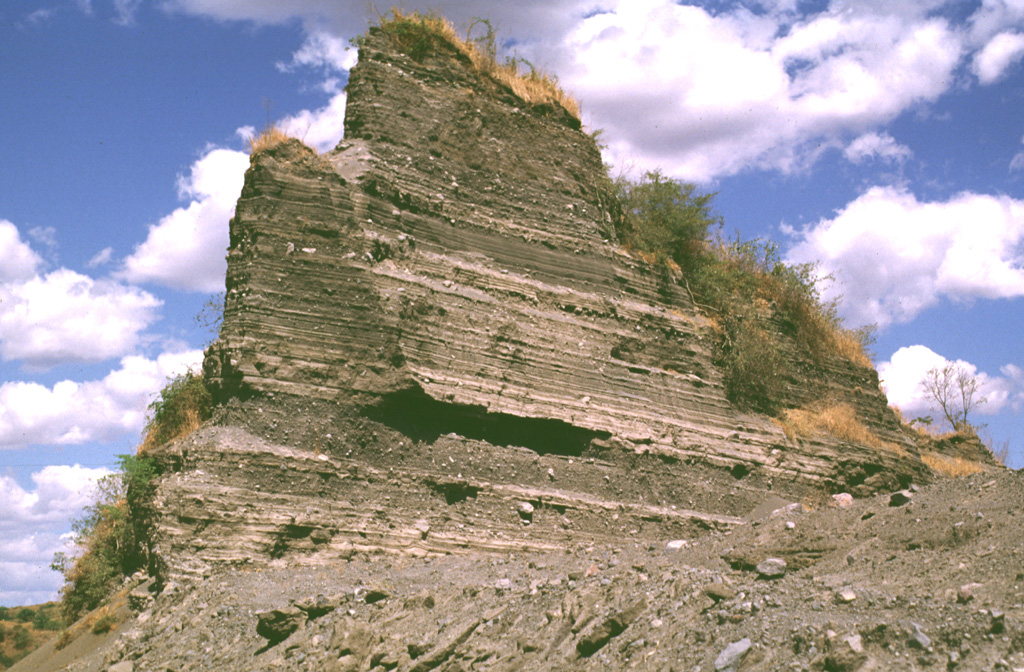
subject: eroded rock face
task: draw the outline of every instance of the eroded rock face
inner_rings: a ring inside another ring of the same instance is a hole
[[[443,48],[419,62],[397,51],[380,31],[370,31],[349,82],[345,141],[322,157],[293,140],[255,154],[231,226],[225,316],[220,338],[207,352],[204,370],[221,406],[219,425],[164,453],[169,474],[158,493],[155,556],[168,573],[203,573],[224,564],[268,562],[287,557],[328,558],[368,549],[436,554],[469,549],[555,548],[575,537],[666,536],[681,538],[738,524],[771,493],[794,501],[820,490],[865,494],[927,480],[927,472],[885,405],[875,372],[838,359],[818,366],[792,352],[807,379],[790,381],[789,404],[824,398],[847,402],[877,435],[895,445],[893,452],[821,437],[790,441],[776,423],[730,405],[714,360],[715,331],[680,288],[658,269],[627,256],[612,240],[615,213],[598,148],[570,116],[549,107],[533,108]],[[536,510],[524,519],[522,501]]]

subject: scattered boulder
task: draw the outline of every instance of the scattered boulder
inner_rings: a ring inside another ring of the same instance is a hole
[[[836,602],[840,604],[848,604],[854,602],[857,596],[855,592],[851,589],[844,589],[836,592]]]
[[[576,646],[578,654],[582,657],[589,657],[606,645],[613,638],[620,634],[648,608],[646,598],[642,598],[626,608],[615,613],[582,634]]]
[[[685,548],[688,544],[688,540],[674,540],[667,542],[665,549],[666,554],[678,552]]]
[[[154,583],[154,579],[150,579],[135,587],[128,595],[128,602],[129,606],[133,611],[138,612],[142,611],[152,605],[154,598],[151,592]]]
[[[314,620],[322,616],[332,612],[340,606],[342,599],[341,595],[328,598],[321,594],[316,596],[295,602],[295,606],[306,614],[308,620]]]
[[[861,635],[853,634],[841,639],[837,637],[830,640],[830,650],[825,660],[825,669],[834,672],[854,672],[861,669],[867,661],[868,657],[865,651]]]
[[[276,609],[257,613],[257,633],[262,637],[268,640],[272,645],[283,641],[300,628],[306,622],[306,614],[297,607],[293,606],[283,609]]]
[[[931,638],[925,634],[922,628],[919,624],[911,622],[911,626],[913,631],[907,641],[909,647],[924,650],[929,650],[932,645]]]
[[[833,494],[831,498],[830,505],[836,508],[843,509],[851,507],[854,502],[853,496],[849,493],[841,493]]]
[[[714,663],[716,672],[735,672],[752,647],[752,641],[748,638],[744,638],[736,642],[730,644],[719,654]]]
[[[345,617],[334,625],[333,631],[329,643],[329,648],[335,651],[341,660],[346,661],[346,665],[354,670],[359,669],[363,662],[369,659],[379,639],[366,625]]]
[[[965,604],[971,601],[976,597],[978,589],[982,588],[984,584],[973,582],[960,586],[957,592],[957,602],[961,604]]]
[[[756,569],[760,578],[767,580],[773,580],[782,578],[785,574],[787,570],[787,564],[785,560],[780,558],[768,558],[757,564]]]
[[[733,587],[723,583],[711,583],[703,587],[704,594],[716,602],[728,600],[736,596],[737,592]]]
[[[889,500],[889,507],[897,507],[902,506],[912,501],[913,496],[913,492],[905,489],[906,490],[901,490],[891,494]]]

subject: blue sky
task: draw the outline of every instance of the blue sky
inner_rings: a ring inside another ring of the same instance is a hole
[[[977,375],[988,401],[974,418],[997,448],[1008,442],[1012,465],[1024,466],[1021,425],[1024,396],[1024,123],[1024,4],[1021,0],[873,2],[673,2],[666,0],[412,1],[405,8],[438,9],[462,29],[474,17],[487,17],[520,55],[555,75],[581,102],[587,127],[604,129],[605,157],[615,171],[657,169],[719,193],[715,202],[729,233],[775,239],[791,261],[817,261],[836,277],[829,296],[841,294],[848,325],[878,324],[875,359],[891,401],[911,417],[932,414],[917,385],[926,369],[955,361]],[[0,10],[0,605],[32,603],[55,597],[61,579],[46,567],[90,493],[90,484],[137,444],[147,405],[167,377],[197,364],[210,337],[192,318],[223,283],[227,226],[247,162],[246,137],[273,121],[323,152],[341,140],[347,72],[356,59],[348,44],[374,18],[364,3],[333,0],[7,0]]]

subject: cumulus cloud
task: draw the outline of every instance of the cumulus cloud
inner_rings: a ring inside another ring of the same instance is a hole
[[[21,360],[29,368],[45,369],[64,362],[99,361],[123,355],[133,350],[140,340],[140,333],[156,319],[156,310],[163,302],[145,291],[110,280],[97,280],[70,270],[62,268],[42,276],[35,276],[25,281],[0,284],[0,356],[4,361]]]
[[[993,415],[1008,409],[1019,411],[1024,403],[1024,370],[1012,363],[1001,367],[999,376],[980,371],[974,364],[961,360],[949,360],[924,345],[914,345],[901,348],[894,353],[890,359],[878,365],[879,377],[889,403],[901,409],[905,416],[916,417],[931,414],[936,421],[941,420],[941,413],[932,401],[928,399],[921,384],[929,370],[936,368],[940,369],[948,364],[955,364],[978,380],[978,398],[985,401],[977,406],[975,412],[985,415]]]
[[[1004,196],[963,193],[943,202],[920,202],[911,192],[895,187],[873,187],[831,218],[794,233],[798,240],[786,257],[791,262],[820,262],[823,272],[834,274],[838,282],[827,292],[843,295],[843,315],[854,324],[876,324],[883,327],[892,323],[909,321],[944,296],[956,300],[1007,298],[1024,295],[1024,202]]]
[[[608,161],[641,169],[657,167],[676,177],[705,182],[753,168],[790,172],[810,166],[828,148],[843,148],[851,136],[871,140],[870,132],[922,104],[934,101],[954,86],[963,63],[973,63],[981,78],[995,77],[1021,55],[1015,40],[1024,17],[1020,0],[984,0],[972,16],[953,25],[948,0],[832,3],[816,12],[799,11],[806,3],[760,0],[723,9],[718,3],[683,4],[667,0],[607,0],[597,5],[585,0],[532,0],[496,4],[488,0],[443,0],[429,4],[414,2],[409,9],[435,9],[465,28],[474,16],[487,16],[503,37],[514,41],[517,54],[560,77],[562,84],[582,101],[587,124],[605,131]],[[337,71],[350,68],[353,51],[345,51],[348,39],[362,32],[371,16],[351,3],[311,0],[282,3],[272,0],[167,0],[172,10],[221,19],[274,23],[300,19],[308,38],[285,67],[320,67]],[[887,143],[873,147],[846,147],[856,161],[872,156],[888,160],[907,157],[907,148]],[[339,81],[326,78],[323,83],[327,92],[337,94]],[[340,110],[340,99],[323,111]]]
[[[1010,66],[1020,61],[1024,54],[1024,35],[1018,33],[1004,32],[997,35],[984,46],[982,50],[975,55],[972,65],[972,69],[982,84],[990,84],[999,80],[1003,76]]]
[[[148,405],[170,377],[199,366],[203,357],[200,349],[162,354],[154,360],[139,356],[128,356],[121,360],[120,367],[100,380],[81,382],[65,380],[49,387],[33,382],[12,381],[0,384],[0,449],[13,449],[36,445],[60,445],[79,444],[91,441],[110,441],[139,432],[143,427]]]
[[[289,135],[299,138],[306,144],[321,152],[327,151],[334,148],[344,135],[344,121],[347,97],[344,92],[335,94],[326,106],[313,111],[305,110],[278,121],[277,125]],[[238,129],[240,133],[245,129]]]
[[[18,228],[12,223],[5,219],[0,219],[0,259],[4,260],[0,267],[0,283],[32,279],[43,264],[43,259],[25,242],[21,238]]]
[[[290,64],[279,63],[278,68],[285,71],[289,71],[299,66],[317,68],[336,71],[348,71],[357,63],[358,50],[350,45],[348,40],[321,30],[316,30],[307,36],[304,43],[294,55]]]
[[[0,475],[0,527],[5,533],[14,528],[23,529],[58,522],[64,522],[94,501],[96,480],[112,472],[105,468],[87,468],[77,465],[50,465],[30,476],[35,486],[31,491],[24,490],[13,477]],[[24,542],[12,542],[9,538],[4,546],[6,552],[0,554],[6,558],[18,557],[17,553],[9,552],[12,547],[19,543],[24,547]]]
[[[123,262],[122,267],[115,275],[121,279],[139,283],[153,282],[178,289],[213,293],[222,289],[226,267],[225,255],[229,239],[228,224],[241,191],[249,159],[246,153],[225,149],[211,149],[192,166],[188,177],[181,177],[177,186],[181,200],[191,199],[187,207],[179,208],[150,227],[147,238]]]
[[[653,0],[619,3],[615,10],[591,16],[568,36],[572,63],[562,80],[585,101],[593,125],[606,129],[615,161],[630,159],[643,165],[660,165],[673,175],[704,182],[754,166],[785,171],[797,169],[816,159],[822,146],[837,145],[843,134],[885,123],[917,103],[937,99],[948,87],[961,55],[960,37],[943,19],[876,12],[868,5],[844,12],[825,12],[788,23],[783,18],[758,16],[743,11],[712,13],[698,7]]]
[[[898,143],[891,135],[884,133],[871,132],[859,136],[844,149],[844,155],[849,161],[859,164],[873,158],[884,160],[901,162],[912,155],[912,151],[907,147]]]
[[[104,468],[87,468],[77,465],[50,465],[30,476],[34,487],[27,491],[11,476],[0,476],[0,559],[0,601],[6,605],[34,604],[54,599],[61,582],[61,576],[48,568],[55,553],[67,549],[67,536],[65,532],[68,522],[94,501],[96,481],[111,472]]]

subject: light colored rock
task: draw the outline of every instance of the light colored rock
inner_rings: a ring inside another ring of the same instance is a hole
[[[770,580],[782,578],[785,574],[787,570],[787,564],[785,560],[780,558],[769,558],[757,564],[756,570],[760,578]]]
[[[845,509],[851,507],[854,502],[853,496],[851,494],[843,492],[845,493],[839,493],[832,495],[830,504],[836,508]]]
[[[839,591],[836,595],[836,601],[841,604],[847,604],[851,603],[855,601],[857,597],[856,593],[850,589],[846,589]]]
[[[749,651],[752,647],[752,641],[748,638],[744,638],[736,642],[730,643],[717,657],[714,664],[717,672],[735,672]]]
[[[976,596],[979,590],[985,586],[981,583],[973,582],[960,586],[957,592],[957,603],[965,604],[973,600]]]

